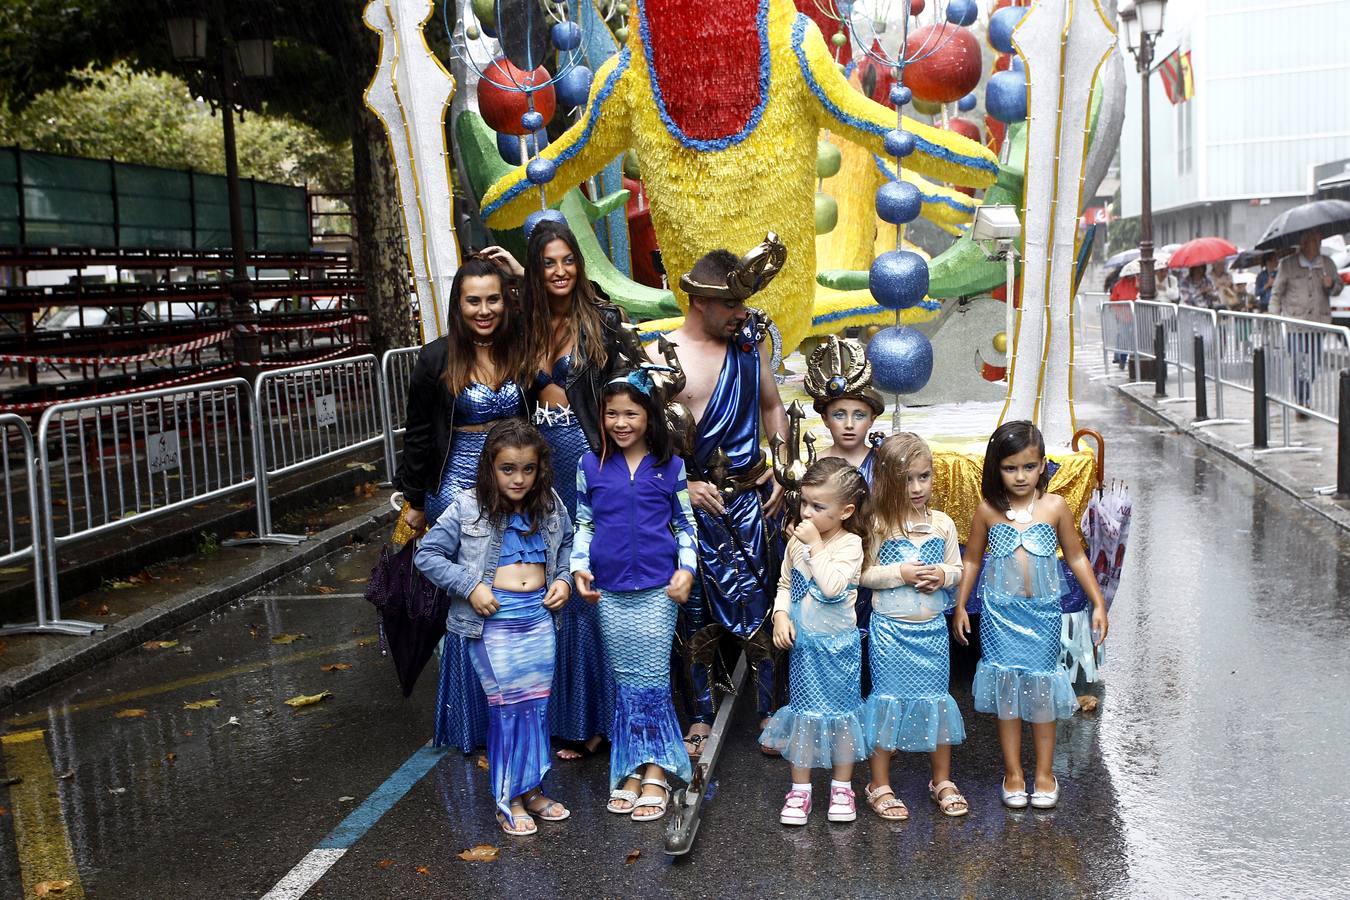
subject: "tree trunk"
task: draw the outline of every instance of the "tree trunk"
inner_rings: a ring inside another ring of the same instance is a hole
[[[355,109],[352,144],[354,171],[354,214],[359,245],[358,260],[366,289],[366,299],[373,350],[378,355],[387,350],[420,344],[420,337],[412,316],[409,266],[398,197],[397,179],[383,126],[366,108]]]

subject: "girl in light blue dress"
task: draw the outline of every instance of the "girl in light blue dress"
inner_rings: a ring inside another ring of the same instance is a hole
[[[945,615],[961,572],[957,533],[951,518],[927,506],[933,490],[932,454],[926,443],[917,435],[902,432],[886,439],[876,451],[878,474],[872,496],[872,525],[873,563],[863,570],[859,584],[874,589],[870,627],[871,690],[866,705],[865,725],[871,756],[872,781],[864,791],[870,808],[883,819],[896,821],[908,818],[908,809],[890,787],[891,761],[896,750],[931,754],[930,797],[946,816],[964,816],[969,810],[965,799],[951,779],[951,746],[964,740],[965,730],[959,709],[949,692],[949,648]]]
[[[970,628],[966,606],[978,578],[982,578],[984,602],[980,625],[982,652],[973,687],[975,710],[998,715],[998,732],[1005,762],[1001,801],[1009,808],[1053,808],[1059,800],[1059,786],[1052,769],[1056,719],[1071,717],[1078,705],[1060,655],[1062,581],[1056,550],[1062,549],[1066,563],[1089,595],[1094,646],[1100,647],[1109,627],[1104,600],[1084,553],[1078,530],[1067,504],[1059,496],[1048,493],[1044,437],[1031,421],[1012,421],[1000,426],[990,438],[983,465],[982,488],[984,500],[973,517],[952,627],[956,641],[966,645]],[[1031,723],[1036,759],[1034,778],[1028,781],[1021,765],[1022,724]]]
[[[863,534],[867,517],[868,488],[859,470],[838,457],[818,459],[806,472],[802,481],[801,522],[791,531],[772,615],[774,645],[789,652],[789,702],[771,716],[759,738],[760,745],[779,752],[790,764],[792,782],[779,815],[782,825],[806,825],[812,805],[811,768],[832,769],[827,818],[830,822],[850,822],[856,819],[856,799],[851,783],[854,764],[868,755],[861,697],[861,641],[855,614],[856,588],[864,557]]]

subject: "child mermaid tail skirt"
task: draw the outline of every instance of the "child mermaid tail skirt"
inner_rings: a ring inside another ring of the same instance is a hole
[[[759,737],[760,744],[775,749],[794,766],[801,768],[826,768],[865,759],[869,754],[863,723],[865,712],[860,696],[861,638],[855,626],[835,635],[806,632],[798,623],[796,640],[789,654],[789,702],[772,716]]]
[[[675,711],[670,686],[670,650],[679,609],[662,587],[630,592],[603,592],[597,610],[606,652],[616,686],[615,705],[609,734],[611,743],[611,790],[647,763],[660,765],[666,772],[686,782],[691,780],[692,768]]]
[[[1078,705],[1065,668],[1060,662],[1061,610],[1058,596],[1027,597],[986,590],[980,628],[983,656],[977,667],[973,686],[974,704],[977,711],[997,714],[999,718],[1041,723],[1072,716]]]
[[[512,799],[539,787],[550,768],[550,745],[547,724],[547,707],[554,666],[555,647],[553,618],[542,605],[544,590],[522,593],[497,589],[493,591],[501,606],[498,613],[485,621],[482,638],[468,641],[472,661],[489,706],[488,749],[489,778],[497,808],[509,816]]]
[[[583,741],[608,732],[614,708],[614,683],[606,663],[596,608],[574,594],[558,615],[557,664],[548,714],[551,734],[564,740]],[[578,461],[590,448],[580,424],[570,413],[556,410],[536,416],[535,422],[551,450],[553,469],[560,475],[555,480],[555,487],[572,521],[576,520],[576,474]]]
[[[942,614],[923,622],[909,622],[874,613],[870,626],[872,691],[866,702],[865,725],[868,748],[914,752],[932,752],[940,745],[959,744],[965,739],[965,729],[959,709],[949,692],[949,658],[946,618]]]

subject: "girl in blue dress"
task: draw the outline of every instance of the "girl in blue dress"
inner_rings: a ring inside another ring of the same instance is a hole
[[[600,415],[602,390],[611,377],[618,351],[622,315],[618,308],[604,301],[588,277],[576,238],[565,224],[545,221],[530,232],[524,266],[503,249],[494,246],[484,250],[522,278],[523,335],[533,372],[529,397],[532,419],[550,446],[556,472],[573,472],[586,451],[600,452],[602,445]],[[596,751],[608,730],[614,709],[614,684],[605,657],[597,608],[574,596],[559,615],[558,660],[550,709],[551,734],[571,744],[558,750],[558,757],[571,760]],[[576,486],[569,477],[556,486],[570,517],[576,518]]]
[[[403,450],[396,478],[408,506],[403,517],[416,533],[435,522],[448,507],[457,492],[473,486],[488,428],[496,421],[524,414],[524,394],[518,383],[526,356],[514,334],[521,320],[508,275],[489,259],[471,257],[458,269],[451,286],[447,334],[425,345],[419,355],[410,379]],[[443,643],[433,740],[436,746],[455,746],[468,754],[487,740],[488,705],[472,666],[467,645],[461,636],[450,632]]]
[[[856,586],[863,562],[868,490],[860,471],[836,457],[817,460],[802,479],[801,519],[789,539],[772,616],[774,645],[789,652],[789,702],[773,715],[759,737],[760,744],[777,751],[790,763],[792,782],[779,815],[783,825],[806,825],[812,805],[811,768],[832,769],[827,819],[836,823],[856,820],[856,801],[851,782],[855,762],[868,757],[860,690],[861,668],[861,638],[856,625],[855,602]]]
[[[1085,556],[1074,518],[1063,498],[1045,492],[1048,484],[1044,440],[1034,423],[1014,420],[999,427],[989,440],[983,464],[982,489],[984,500],[974,513],[952,627],[956,641],[967,645],[970,626],[966,606],[977,580],[982,578],[984,603],[980,623],[981,659],[977,666],[973,689],[976,711],[996,714],[1005,770],[1000,793],[1007,808],[1053,808],[1059,800],[1059,786],[1052,768],[1057,718],[1070,718],[1076,708],[1075,696],[1060,657],[1062,580],[1056,553],[1061,548],[1066,562],[1090,597],[1093,644],[1099,648],[1108,631],[1105,602]],[[1021,760],[1022,722],[1031,723],[1035,754],[1034,778],[1026,779]]]
[[[489,774],[500,827],[511,836],[536,834],[536,819],[557,823],[571,816],[569,809],[541,793],[542,780],[551,767],[546,715],[555,655],[553,616],[572,593],[568,566],[573,528],[552,485],[547,446],[535,428],[520,418],[494,424],[479,459],[474,488],[459,492],[420,544],[414,562],[430,581],[449,592],[452,602],[446,629],[466,642],[474,671],[490,708],[487,750]]]
[[[648,370],[641,368],[611,381],[603,393],[605,448],[601,454],[586,453],[577,469],[578,519],[571,566],[579,596],[598,605],[599,619],[617,693],[611,729],[610,797],[607,810],[640,822],[658,820],[665,814],[670,792],[668,773],[688,783],[692,773],[670,688],[670,658],[678,607],[688,600],[697,566],[695,531],[683,460],[673,455],[671,437]]]
[[[877,477],[872,495],[872,563],[863,572],[859,583],[874,590],[870,628],[871,691],[867,699],[865,725],[870,748],[872,779],[865,792],[869,806],[884,820],[907,820],[909,811],[890,786],[891,761],[896,751],[929,753],[931,760],[930,797],[948,817],[966,815],[969,805],[951,780],[951,746],[964,740],[965,730],[959,709],[949,692],[949,647],[945,614],[962,570],[956,527],[946,513],[928,508],[933,486],[932,452],[922,438],[907,432],[888,437],[876,451]]]

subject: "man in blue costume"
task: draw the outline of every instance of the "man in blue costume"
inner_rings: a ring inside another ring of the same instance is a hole
[[[742,642],[754,637],[772,606],[778,571],[777,536],[770,524],[782,505],[782,491],[760,445],[761,436],[787,435],[787,417],[772,370],[768,318],[745,303],[781,269],[787,250],[773,233],[741,260],[725,249],[705,254],[680,281],[691,302],[683,326],[668,335],[686,382],[674,400],[686,408],[694,424],[685,455],[690,496],[698,531],[699,568],[693,593],[682,614],[681,637],[691,658],[688,689],[692,725],[687,739],[691,755],[697,756],[714,714],[709,668],[718,639],[727,633]],[[765,719],[773,709],[773,663],[763,658],[758,667],[760,716]],[[668,362],[654,344],[647,350],[655,363]]]

